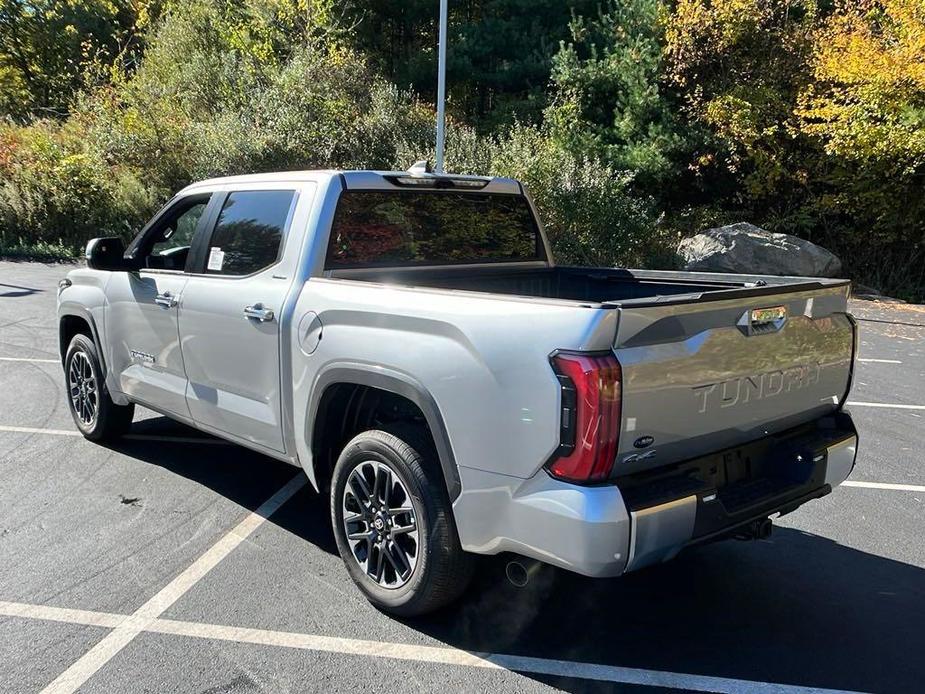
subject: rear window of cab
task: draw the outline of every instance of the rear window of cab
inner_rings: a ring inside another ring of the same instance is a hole
[[[339,197],[326,258],[326,269],[380,266],[427,265],[528,261],[543,259],[544,253],[534,217],[525,196],[493,193],[464,193],[445,191],[346,191]]]

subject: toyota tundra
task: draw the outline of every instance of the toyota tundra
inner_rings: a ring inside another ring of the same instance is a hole
[[[76,426],[91,441],[110,439],[128,431],[136,404],[302,469],[311,484],[328,498],[336,544],[352,579],[372,603],[395,614],[421,614],[454,600],[468,584],[475,556],[505,553],[595,577],[612,577],[669,559],[686,547],[720,538],[763,535],[771,517],[828,494],[854,467],[857,435],[845,403],[851,383],[857,337],[845,280],[557,266],[531,199],[515,179],[437,174],[414,168],[410,172],[312,171],[239,176],[198,182],[182,190],[126,246],[117,238],[94,239],[87,247],[87,267],[72,270],[61,283],[58,300],[60,346],[70,407]]]

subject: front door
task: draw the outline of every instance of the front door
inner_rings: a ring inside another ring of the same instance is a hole
[[[204,216],[210,197],[199,195],[180,199],[155,218],[129,249],[140,267],[138,271],[113,273],[106,289],[108,303],[106,323],[110,361],[121,390],[132,400],[166,413],[190,418],[185,398],[187,380],[180,346],[178,326],[178,311],[189,276],[185,269],[193,237]]]
[[[256,190],[228,192],[221,202],[215,227],[200,247],[201,263],[186,285],[179,321],[183,355],[188,378],[187,401],[191,416],[198,423],[225,434],[284,453],[281,413],[279,341],[280,337],[279,315],[292,279],[274,275],[274,269],[282,255],[284,237],[295,205],[295,191]]]

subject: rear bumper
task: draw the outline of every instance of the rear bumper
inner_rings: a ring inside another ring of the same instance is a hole
[[[629,554],[625,572],[670,559],[685,546],[732,534],[755,521],[772,515],[789,513],[808,501],[825,495],[849,476],[854,466],[857,444],[857,433],[849,413],[840,412],[812,423],[748,445],[682,463],[671,469],[632,477],[620,485],[630,518]]]
[[[752,522],[777,513],[788,513],[808,501],[825,495],[848,477],[854,466],[858,435],[848,412],[840,412],[795,429],[742,446],[656,470],[630,475],[605,486],[583,487],[560,482],[542,472],[528,481],[463,469],[463,492],[454,506],[461,541],[465,550],[486,554],[511,551],[590,576],[613,576],[672,558],[684,547],[735,533]]]

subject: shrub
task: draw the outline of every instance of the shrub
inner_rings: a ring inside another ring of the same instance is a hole
[[[557,262],[568,264],[629,267],[652,266],[672,267],[675,263],[673,248],[677,241],[659,223],[652,211],[653,202],[632,192],[632,174],[611,169],[599,161],[575,155],[541,128],[517,125],[501,138],[480,137],[471,128],[451,123],[447,133],[446,171],[457,173],[487,174],[517,178],[528,188],[548,234]],[[400,149],[401,160],[394,163],[395,168],[406,168],[414,159],[434,158],[433,149]]]
[[[0,231],[0,259],[16,259],[51,262],[74,260],[81,256],[79,250],[58,242],[53,243],[45,242],[28,242],[21,238],[7,238],[4,233]]]
[[[432,117],[411,95],[382,80],[369,67],[365,59],[328,36],[323,40],[308,36],[287,45],[274,24],[247,6],[194,2],[180,10],[168,14],[156,32],[140,66],[133,74],[123,72],[82,99],[78,117],[84,120],[97,148],[112,162],[118,162],[144,173],[145,180],[162,197],[194,180],[216,176],[259,171],[335,167],[384,167],[395,158],[398,141],[418,139]]]
[[[665,232],[659,229],[651,209],[651,201],[631,193],[632,174],[614,171],[598,161],[574,155],[536,129],[517,125],[508,136],[495,144],[492,159],[492,173],[519,179],[528,187],[545,225],[556,256],[562,262],[585,265],[637,267],[668,262],[670,240]]]
[[[45,211],[10,214],[4,228],[27,238],[62,238],[82,244],[101,230],[132,232],[170,195],[194,180],[239,173],[320,168],[386,168],[395,160],[399,144],[430,136],[433,114],[413,97],[373,74],[362,56],[329,42],[310,39],[290,51],[276,50],[272,33],[244,26],[234,7],[199,2],[167,16],[153,37],[143,63],[132,73],[116,70],[110,80],[79,98],[74,114],[63,129],[48,123],[41,126],[62,152],[53,165],[34,161],[17,169],[8,207],[27,211],[37,206]],[[74,204],[49,208],[55,201],[55,182]],[[32,149],[19,141],[7,148],[21,158]],[[30,175],[47,182],[47,187],[26,184]],[[47,175],[51,168],[59,178]]]
[[[72,248],[82,247],[89,238],[115,233],[124,233],[149,211],[150,202],[136,178],[121,170],[113,170],[87,145],[85,133],[73,122],[62,124],[46,121],[38,121],[26,127],[7,125],[0,127],[0,139],[3,143],[3,155],[0,159],[0,230],[7,246],[20,237],[26,243],[56,243]]]

